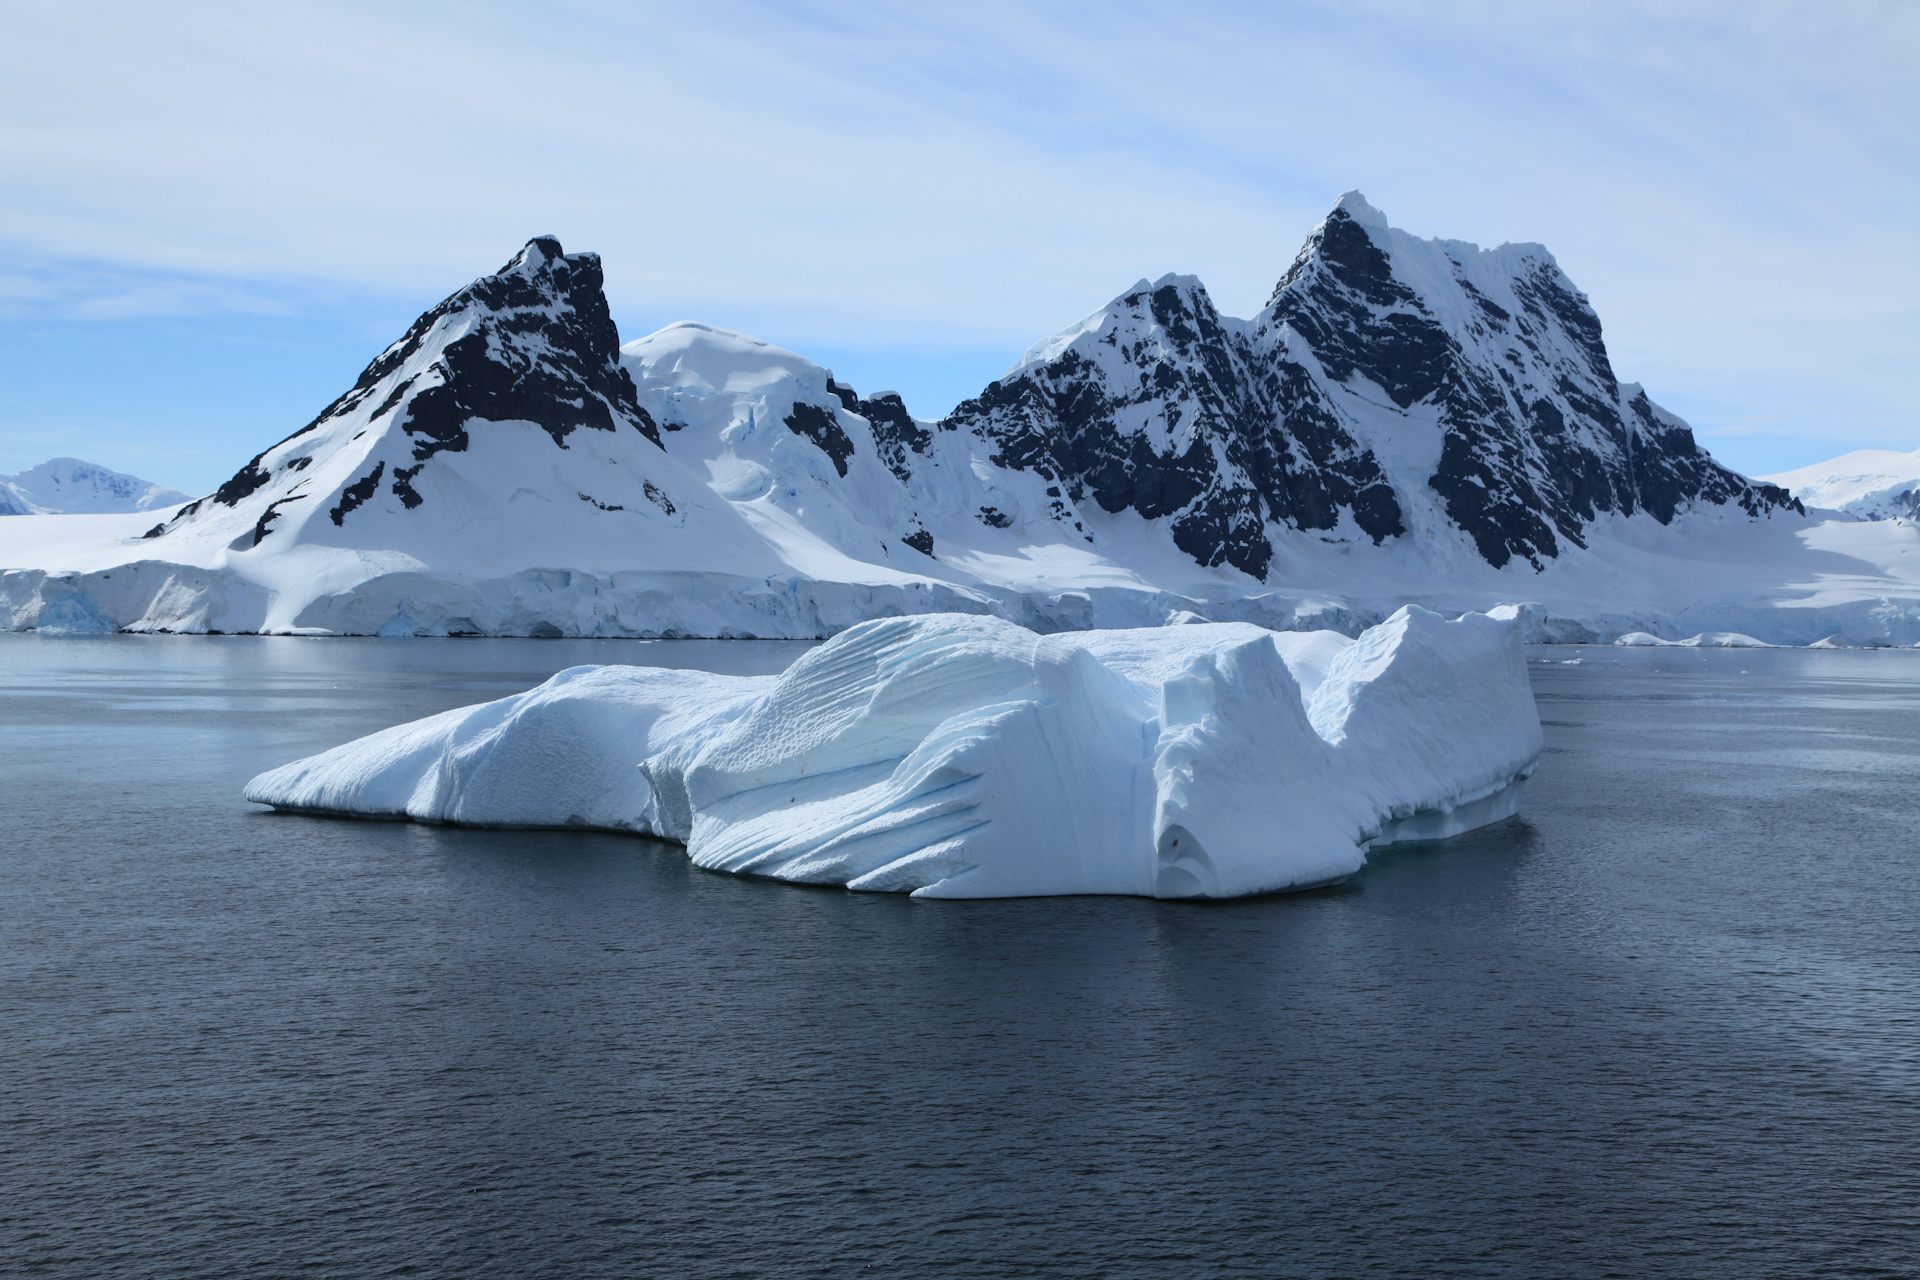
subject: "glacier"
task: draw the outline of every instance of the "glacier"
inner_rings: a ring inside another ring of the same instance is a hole
[[[683,844],[693,864],[714,871],[931,898],[1112,894],[1162,898],[1225,898],[1323,885],[1352,876],[1375,846],[1441,838],[1512,815],[1541,749],[1541,730],[1525,667],[1521,610],[1448,617],[1408,606],[1353,639],[1333,631],[1275,632],[1239,622],[1042,634],[1004,620],[964,613],[875,620],[845,629],[776,676],[743,677],[633,666],[573,667],[531,691],[397,726],[258,775],[244,798],[286,812],[506,827],[578,827],[648,835]]]

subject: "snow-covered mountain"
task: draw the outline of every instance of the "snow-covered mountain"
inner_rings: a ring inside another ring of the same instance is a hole
[[[568,255],[546,236],[425,314],[312,422],[249,461],[215,492],[156,524],[0,522],[0,616],[16,627],[384,633],[822,635],[879,613],[990,612],[1039,629],[1157,623],[1179,615],[1355,629],[1410,601],[1453,611],[1530,599],[1553,635],[1738,630],[1770,638],[1920,640],[1920,563],[1909,527],[1885,535],[1811,519],[1785,490],[1737,476],[1699,449],[1686,425],[1614,375],[1591,307],[1541,247],[1417,240],[1351,193],[1316,228],[1258,316],[1225,318],[1191,277],[1142,282],[1078,325],[1038,345],[979,395],[939,422],[914,418],[897,394],[861,393],[798,354],[714,326],[680,323],[620,347],[594,254]]]
[[[971,580],[982,557],[1033,557],[1051,546],[1085,558],[1089,536],[1075,523],[1050,476],[996,463],[978,435],[914,419],[898,395],[884,391],[865,397],[811,361],[769,343],[705,325],[682,322],[625,345],[621,361],[636,383],[640,401],[661,424],[668,453],[693,467],[792,561],[812,570],[845,560],[898,567],[910,573]]]
[[[12,475],[0,476],[0,515],[63,514],[103,514],[152,511],[185,503],[191,495],[75,458],[59,457]]]
[[[1494,568],[1518,558],[1535,567],[1585,542],[1596,518],[1644,511],[1664,526],[1685,508],[1732,505],[1756,518],[1796,505],[1783,490],[1748,481],[1711,460],[1682,421],[1653,404],[1640,387],[1616,381],[1592,308],[1542,246],[1517,244],[1486,251],[1464,242],[1422,240],[1395,229],[1356,192],[1347,194],[1307,241],[1261,313],[1246,322],[1220,316],[1199,280],[1175,276],[1140,283],[1074,329],[1040,345],[944,425],[971,427],[995,442],[997,460],[1046,473],[1076,499],[1169,520],[1175,542],[1203,563],[1230,565],[1265,579],[1276,541],[1299,531],[1339,540],[1447,537],[1461,531]]]
[[[1920,520],[1920,451],[1860,450],[1765,479],[1787,489],[1809,507],[1842,511],[1865,520],[1905,519]]]
[[[421,553],[456,539],[475,560],[532,538],[564,563],[610,538],[634,538],[692,555],[697,544],[731,536],[746,550],[754,541],[731,510],[662,454],[659,428],[635,398],[635,386],[617,362],[618,335],[606,305],[597,255],[566,256],[552,238],[535,238],[501,270],[460,290],[427,313],[364,370],[355,385],[304,426],[248,462],[210,496],[192,503],[143,535],[160,546],[214,540],[237,554],[289,547],[334,546],[376,552]]]

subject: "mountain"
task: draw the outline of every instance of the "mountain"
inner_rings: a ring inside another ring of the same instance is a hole
[[[1860,450],[1765,479],[1788,490],[1810,507],[1837,510],[1864,520],[1920,519],[1920,451]]]
[[[1169,521],[1175,543],[1204,564],[1228,564],[1265,579],[1276,539],[1298,532],[1344,539],[1428,538],[1462,530],[1489,565],[1520,559],[1534,567],[1587,543],[1588,530],[1602,515],[1647,513],[1663,526],[1688,507],[1732,505],[1754,517],[1799,507],[1784,490],[1746,480],[1710,459],[1685,424],[1615,377],[1591,305],[1540,245],[1507,245],[1490,251],[1457,241],[1427,241],[1396,230],[1356,192],[1342,196],[1251,321],[1222,317],[1197,279],[1173,276],[1138,284],[1074,329],[1044,343],[943,425],[972,427],[994,442],[997,460],[1046,473],[1076,499]]]
[[[151,511],[187,502],[190,495],[75,458],[58,457],[13,475],[0,476],[0,515],[61,514],[104,514]]]
[[[661,452],[659,428],[635,398],[634,385],[617,363],[618,335],[606,305],[597,255],[564,255],[557,240],[532,239],[507,265],[444,299],[366,367],[352,387],[300,429],[253,458],[215,491],[147,532],[146,539],[220,538],[236,552],[297,542],[402,549],[459,531],[484,543],[496,529],[514,536],[567,520],[577,505],[605,514],[626,513],[660,527],[684,522],[679,504],[655,477],[672,469]]]
[[[450,633],[485,633],[504,628],[553,635],[593,623],[503,601],[496,612],[457,599],[468,585],[520,573],[519,588],[550,596],[552,571],[593,573],[663,564],[679,574],[778,574],[785,566],[734,507],[662,450],[660,431],[618,360],[618,334],[607,308],[598,256],[564,253],[557,240],[539,236],[498,271],[454,293],[420,318],[312,421],[253,458],[215,491],[142,534],[149,556],[215,566],[276,597],[285,629],[354,630],[377,599],[376,625],[410,630],[413,612],[431,615],[428,625]],[[317,552],[329,566],[350,566],[314,579]],[[708,612],[690,625],[703,630],[715,624]],[[369,578],[384,585],[366,595]]]
[[[980,556],[1029,556],[1051,543],[1085,556],[1087,537],[1047,476],[990,461],[986,444],[975,436],[912,418],[898,394],[883,391],[864,396],[815,363],[770,343],[711,326],[682,322],[625,345],[620,356],[673,457],[693,466],[791,560],[813,572],[850,561],[969,582]]]
[[[214,492],[155,524],[0,521],[0,621],[17,628],[276,631],[293,633],[818,636],[877,615],[953,610],[996,614],[1036,629],[1144,625],[1193,616],[1356,630],[1409,601],[1452,611],[1530,600],[1542,635],[1608,638],[1626,632],[1734,630],[1776,639],[1920,640],[1920,566],[1912,531],[1811,518],[1789,493],[1722,468],[1638,386],[1616,380],[1592,308],[1542,247],[1417,240],[1351,193],[1315,229],[1256,317],[1223,317],[1191,276],[1142,281],[1076,326],[1035,346],[1003,376],[941,420],[916,419],[896,393],[859,391],[795,352],[708,324],[676,324],[621,346],[596,258],[537,236],[506,264],[432,307],[311,422],[251,459]]]

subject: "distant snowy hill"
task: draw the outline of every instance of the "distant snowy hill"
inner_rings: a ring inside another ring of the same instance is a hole
[[[1734,631],[1800,644],[1839,633],[1865,643],[1920,641],[1920,550],[1913,527],[1812,518],[1786,490],[1724,469],[1637,386],[1616,381],[1592,308],[1541,247],[1421,240],[1394,229],[1355,193],[1322,220],[1255,318],[1225,318],[1190,276],[1143,281],[1028,355],[942,421],[916,419],[896,394],[855,390],[799,354],[711,325],[680,323],[622,346],[603,293],[600,261],[544,237],[426,313],[311,422],[249,461],[214,492],[159,522],[0,520],[0,621],[15,628],[421,634],[823,636],[871,616],[947,610],[992,613],[1037,629],[1148,624],[1189,617],[1356,630],[1410,601],[1453,612],[1528,600],[1541,633],[1568,638]]]
[[[0,476],[0,515],[59,514],[104,514],[151,511],[188,502],[190,495],[74,458],[60,457],[10,476]]]
[[[1765,478],[1790,491],[1808,506],[1841,511],[1862,519],[1877,520],[1897,518],[1920,519],[1920,451],[1861,450],[1841,455],[1827,461]]]

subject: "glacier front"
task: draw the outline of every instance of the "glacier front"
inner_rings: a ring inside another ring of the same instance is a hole
[[[991,616],[933,615],[872,621],[845,630],[774,677],[742,677],[628,666],[576,667],[525,693],[392,728],[255,777],[245,798],[284,811],[494,826],[573,826],[647,834],[682,843],[698,867],[789,881],[946,898],[1081,894],[1217,899],[1324,884],[1351,876],[1377,844],[1443,837],[1511,815],[1542,745],[1515,609],[1449,619],[1409,606],[1353,639],[1331,631],[1277,633],[1239,622],[1043,635]]]

